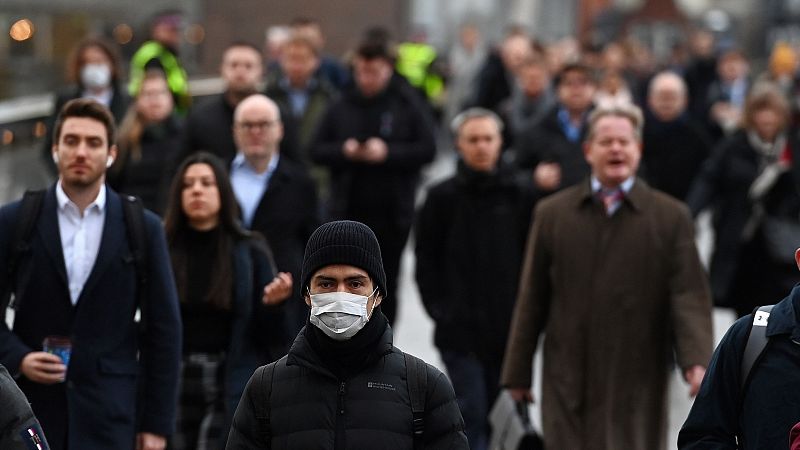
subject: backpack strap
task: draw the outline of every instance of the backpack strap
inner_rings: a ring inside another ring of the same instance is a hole
[[[146,303],[145,298],[147,291],[147,242],[144,213],[144,207],[140,199],[134,196],[119,194],[122,201],[123,212],[128,240],[132,256],[137,282],[137,302],[141,313],[140,320],[140,328],[143,333],[146,328]]]
[[[753,313],[753,319],[747,342],[743,353],[740,378],[741,382],[741,389],[743,394],[750,380],[750,375],[753,368],[761,358],[768,344],[769,340],[766,334],[766,329],[771,311],[775,305],[759,306]]]
[[[17,291],[15,283],[17,270],[23,255],[29,251],[32,235],[41,210],[46,190],[29,191],[23,196],[13,232],[12,246],[7,265],[6,279],[8,284],[0,299],[3,312],[8,305],[15,309],[19,308],[19,303],[23,297],[23,292]],[[13,302],[10,300],[13,293]]]
[[[405,361],[408,391],[411,403],[413,420],[413,431],[414,449],[418,450],[424,447],[423,439],[425,426],[424,419],[427,388],[427,366],[425,362],[418,358],[403,351]]]
[[[259,433],[262,444],[269,448],[271,441],[271,435],[270,412],[271,412],[270,401],[275,367],[278,362],[284,360],[283,359],[273,362],[263,367],[260,371],[259,389],[258,390],[259,395],[255,404],[255,412],[257,421],[259,425]]]

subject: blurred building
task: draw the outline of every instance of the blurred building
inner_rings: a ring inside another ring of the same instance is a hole
[[[383,25],[398,39],[403,39],[412,27],[425,26],[432,44],[442,49],[449,49],[459,24],[467,20],[478,23],[492,42],[499,39],[507,25],[524,25],[538,38],[548,42],[570,35],[601,41],[623,30],[633,33],[659,52],[685,36],[682,24],[698,23],[717,28],[720,35],[730,35],[752,52],[761,52],[777,39],[800,43],[800,0],[380,0],[226,0],[173,0],[168,4],[160,0],[1,0],[0,6],[0,99],[50,91],[62,83],[65,62],[70,48],[86,34],[101,34],[120,43],[124,56],[130,56],[147,35],[146,23],[149,16],[166,7],[178,7],[186,12],[186,42],[181,50],[181,56],[191,76],[216,75],[221,50],[232,40],[246,40],[263,46],[267,27],[286,23],[297,16],[318,18],[327,37],[327,51],[340,56],[355,42],[366,26]]]

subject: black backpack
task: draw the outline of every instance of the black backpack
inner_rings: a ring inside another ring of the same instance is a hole
[[[759,306],[753,313],[753,317],[747,342],[743,354],[741,368],[741,391],[744,392],[750,380],[750,376],[753,368],[761,358],[768,345],[769,340],[766,334],[766,329],[770,313],[775,305]]]
[[[405,360],[407,383],[412,410],[413,420],[413,445],[415,450],[421,450],[424,446],[423,438],[425,425],[424,420],[427,386],[427,367],[424,361],[410,354],[403,352]],[[270,400],[272,389],[272,383],[275,365],[285,359],[285,357],[277,361],[271,363],[263,368],[259,382],[260,388],[256,391],[261,394],[254,403],[256,410],[256,418],[258,422],[262,442],[269,443],[271,439],[270,414]]]
[[[30,246],[36,222],[40,214],[46,190],[26,191],[22,199],[16,223],[13,232],[12,247],[8,257],[6,274],[7,286],[6,290],[0,294],[0,311],[4,312],[7,307],[18,309],[20,301],[24,296],[24,289],[19,291],[15,285],[16,275],[23,257],[30,251]],[[144,319],[145,315],[143,297],[146,293],[147,275],[147,246],[144,215],[144,208],[141,200],[134,196],[120,195],[122,202],[123,212],[131,254],[137,280],[137,298],[141,315],[140,326],[145,327]],[[31,273],[24,273],[25,278]]]

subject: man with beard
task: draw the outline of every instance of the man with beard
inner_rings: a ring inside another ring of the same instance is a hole
[[[107,108],[90,99],[77,99],[66,103],[55,124],[52,157],[58,168],[59,180],[39,197],[38,211],[32,209],[28,197],[0,208],[0,292],[14,294],[15,310],[13,330],[0,320],[0,363],[11,370],[32,406],[53,450],[134,450],[162,450],[174,429],[182,333],[176,290],[161,221],[152,212],[131,210],[126,204],[131,198],[119,195],[105,185],[105,173],[117,154],[113,119]],[[20,255],[17,225],[33,212],[33,228]],[[48,341],[60,341],[61,351],[48,350]],[[141,323],[134,320],[138,309],[141,313]]]

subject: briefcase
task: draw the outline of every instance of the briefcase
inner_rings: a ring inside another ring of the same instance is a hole
[[[489,420],[492,429],[489,450],[544,450],[544,445],[542,439],[533,427],[529,416],[528,405],[523,402],[515,402],[507,390],[502,390],[490,411]]]

